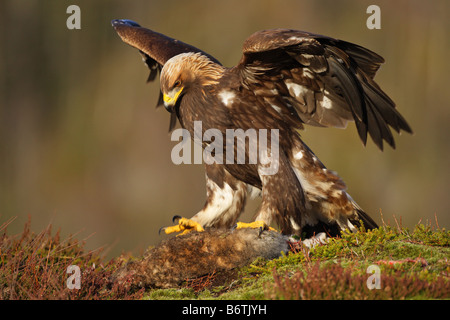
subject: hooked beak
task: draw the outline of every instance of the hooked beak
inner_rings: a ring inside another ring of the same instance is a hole
[[[176,90],[173,90],[167,94],[164,93],[163,96],[164,105],[167,111],[171,113],[174,111],[174,107],[180,95],[183,90],[183,88],[180,88]]]

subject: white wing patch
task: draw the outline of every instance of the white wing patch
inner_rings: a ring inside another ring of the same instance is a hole
[[[230,107],[234,100],[236,96],[234,92],[227,90],[222,90],[219,94],[219,96],[222,102],[225,106]]]
[[[294,36],[290,36],[292,37],[288,38],[288,40],[295,41],[301,41],[304,39],[299,37]]]
[[[296,98],[298,98],[305,95],[307,93],[308,89],[303,86],[300,85],[295,83],[286,81],[285,83],[287,88],[288,89],[290,94],[294,96]]]
[[[273,104],[271,104],[271,107],[276,111],[281,114],[282,109],[279,107]]]
[[[322,101],[321,105],[323,105],[321,106],[327,109],[331,109],[333,106],[333,101],[326,96],[327,95],[324,95]]]
[[[295,154],[294,157],[295,159],[299,160],[303,158],[303,152],[304,154],[303,150],[301,150]]]

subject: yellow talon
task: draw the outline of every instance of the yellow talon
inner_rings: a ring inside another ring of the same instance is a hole
[[[185,218],[180,218],[177,225],[171,226],[164,228],[164,233],[168,234],[176,232],[182,232],[182,233],[178,235],[183,235],[188,233],[192,231],[203,232],[204,228],[198,223],[192,220]]]
[[[277,231],[277,230],[269,226],[263,221],[253,221],[255,222],[247,223],[241,222],[237,222],[236,227],[236,229],[253,228],[255,229],[258,228],[262,231],[262,230],[266,230]]]

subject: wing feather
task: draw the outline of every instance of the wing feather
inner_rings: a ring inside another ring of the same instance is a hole
[[[373,79],[384,59],[377,54],[358,45],[324,36],[301,31],[286,29],[274,29],[257,32],[244,41],[243,55],[236,69],[240,72],[242,85],[256,95],[265,95],[264,88],[270,88],[283,97],[282,101],[286,107],[277,106],[286,122],[292,123],[299,129],[302,123],[318,126],[333,127],[345,127],[348,121],[354,121],[359,135],[365,145],[368,133],[379,148],[383,150],[383,140],[394,148],[395,144],[390,127],[398,132],[402,130],[412,133],[411,128],[395,108],[395,104],[381,89]],[[265,107],[269,108],[269,102]]]

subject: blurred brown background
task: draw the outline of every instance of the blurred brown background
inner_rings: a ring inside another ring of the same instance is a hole
[[[40,231],[50,223],[61,228],[63,236],[81,231],[78,239],[96,233],[88,239],[87,247],[110,246],[109,257],[124,251],[137,252],[161,239],[157,234],[159,227],[170,224],[174,214],[190,217],[202,207],[205,197],[203,165],[173,165],[169,153],[175,144],[167,133],[169,116],[163,108],[155,110],[160,83],[146,84],[147,71],[137,51],[121,42],[109,22],[116,18],[132,19],[144,26],[194,45],[215,56],[227,67],[239,62],[243,40],[256,30],[284,27],[320,33],[366,46],[387,59],[375,80],[392,97],[416,134],[396,136],[397,150],[379,151],[371,141],[363,148],[352,123],[347,130],[308,128],[303,134],[304,139],[327,167],[338,172],[346,182],[354,199],[379,222],[381,210],[385,221],[393,222],[393,215],[402,219],[403,225],[412,228],[420,219],[434,221],[437,216],[440,227],[450,227],[449,173],[450,73],[450,4],[449,0],[433,1],[323,1],[319,0],[145,1],[106,0],[88,1],[0,0],[0,223],[15,215],[19,218],[8,228],[10,234],[20,232],[27,217],[31,217],[33,231]],[[381,30],[368,30],[366,8],[373,3],[381,7]],[[66,9],[71,3],[81,7],[81,30],[68,30]],[[252,202],[242,220],[248,220],[258,203]]]

